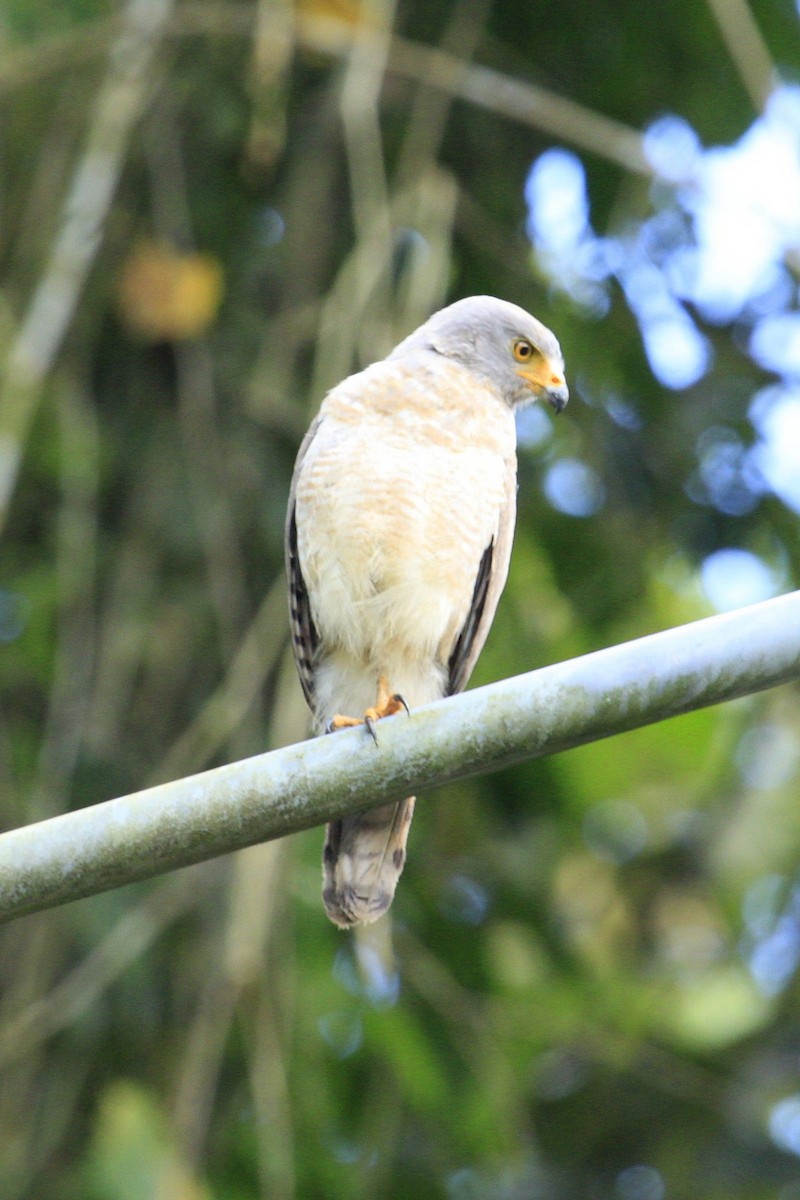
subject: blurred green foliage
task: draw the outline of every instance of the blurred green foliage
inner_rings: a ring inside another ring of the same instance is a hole
[[[564,417],[521,427],[519,527],[508,588],[473,682],[481,683],[692,619],[800,582],[799,502],[783,458],[792,440],[767,442],[752,398],[770,382],[782,389],[767,413],[794,413],[797,226],[786,231],[769,270],[725,315],[680,278],[700,246],[705,146],[734,146],[760,119],[772,86],[796,117],[800,30],[791,0],[521,3],[316,0],[123,5],[16,0],[0,16],[5,61],[0,316],[0,482],[10,498],[0,559],[0,770],[3,824],[8,828],[304,737],[305,711],[285,648],[281,543],[285,503],[296,446],[326,387],[373,359],[449,298],[486,291],[528,306],[561,337],[573,399]],[[800,1196],[800,817],[800,723],[796,689],[784,688],[421,797],[392,923],[351,939],[326,923],[319,899],[320,830],[12,924],[4,931],[0,970],[0,1196],[4,1200],[264,1200],[440,1197],[444,1200],[798,1200]],[[554,138],[547,91],[514,119],[499,88],[479,102],[424,56],[426,46],[575,101]],[[76,195],[74,183],[98,127],[113,138],[93,167],[114,175],[110,209],[99,212],[100,174]],[[73,217],[97,219],[101,236],[71,243],[86,278],[71,276],[52,251]],[[142,90],[129,124],[115,126],[106,88],[128,70]],[[54,328],[42,296],[65,306],[64,334],[38,373],[20,367],[23,330],[32,362]],[[649,129],[652,147],[635,172],[621,165],[622,143]],[[147,57],[134,58],[125,31],[156,16]],[[671,177],[668,157],[697,135],[690,168]],[[618,121],[589,145],[587,118]],[[794,177],[776,175],[768,186],[790,193]]]

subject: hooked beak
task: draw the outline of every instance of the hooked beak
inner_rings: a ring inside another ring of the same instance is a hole
[[[562,368],[554,366],[552,362],[545,358],[529,369],[521,369],[516,372],[532,389],[539,396],[545,399],[554,409],[556,413],[560,413],[568,402],[569,394]]]

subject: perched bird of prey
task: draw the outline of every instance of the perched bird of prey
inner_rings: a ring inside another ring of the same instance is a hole
[[[465,298],[439,311],[382,359],[330,390],[300,447],[291,487],[286,528],[286,554],[294,651],[300,678],[318,733],[365,721],[374,736],[373,721],[402,709],[424,704],[463,690],[486,638],[508,571],[515,519],[516,465],[515,408],[543,397],[559,412],[568,400],[561,349],[553,333],[523,309],[490,296]],[[414,797],[330,822],[323,852],[323,900],[330,919],[343,928],[377,919],[389,908],[403,867]]]

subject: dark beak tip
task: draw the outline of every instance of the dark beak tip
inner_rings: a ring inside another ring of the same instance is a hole
[[[561,413],[567,405],[569,398],[569,392],[566,386],[558,388],[552,389],[547,392],[547,400],[557,414]]]

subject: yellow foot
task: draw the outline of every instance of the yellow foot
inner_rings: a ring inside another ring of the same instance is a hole
[[[363,719],[347,716],[340,714],[335,714],[327,724],[324,732],[329,733],[335,732],[343,728],[353,727],[364,723]]]
[[[366,710],[364,717],[366,723],[390,716],[402,710],[409,711],[406,702],[400,694],[392,693],[386,676],[381,675],[378,681],[378,690],[375,706]]]
[[[386,676],[381,675],[378,681],[376,704],[365,711],[363,718],[356,718],[336,713],[326,727],[326,732],[334,732],[340,729],[365,724],[373,740],[377,743],[377,738],[374,728],[375,722],[403,710],[408,713],[408,706],[401,695],[391,691]]]

